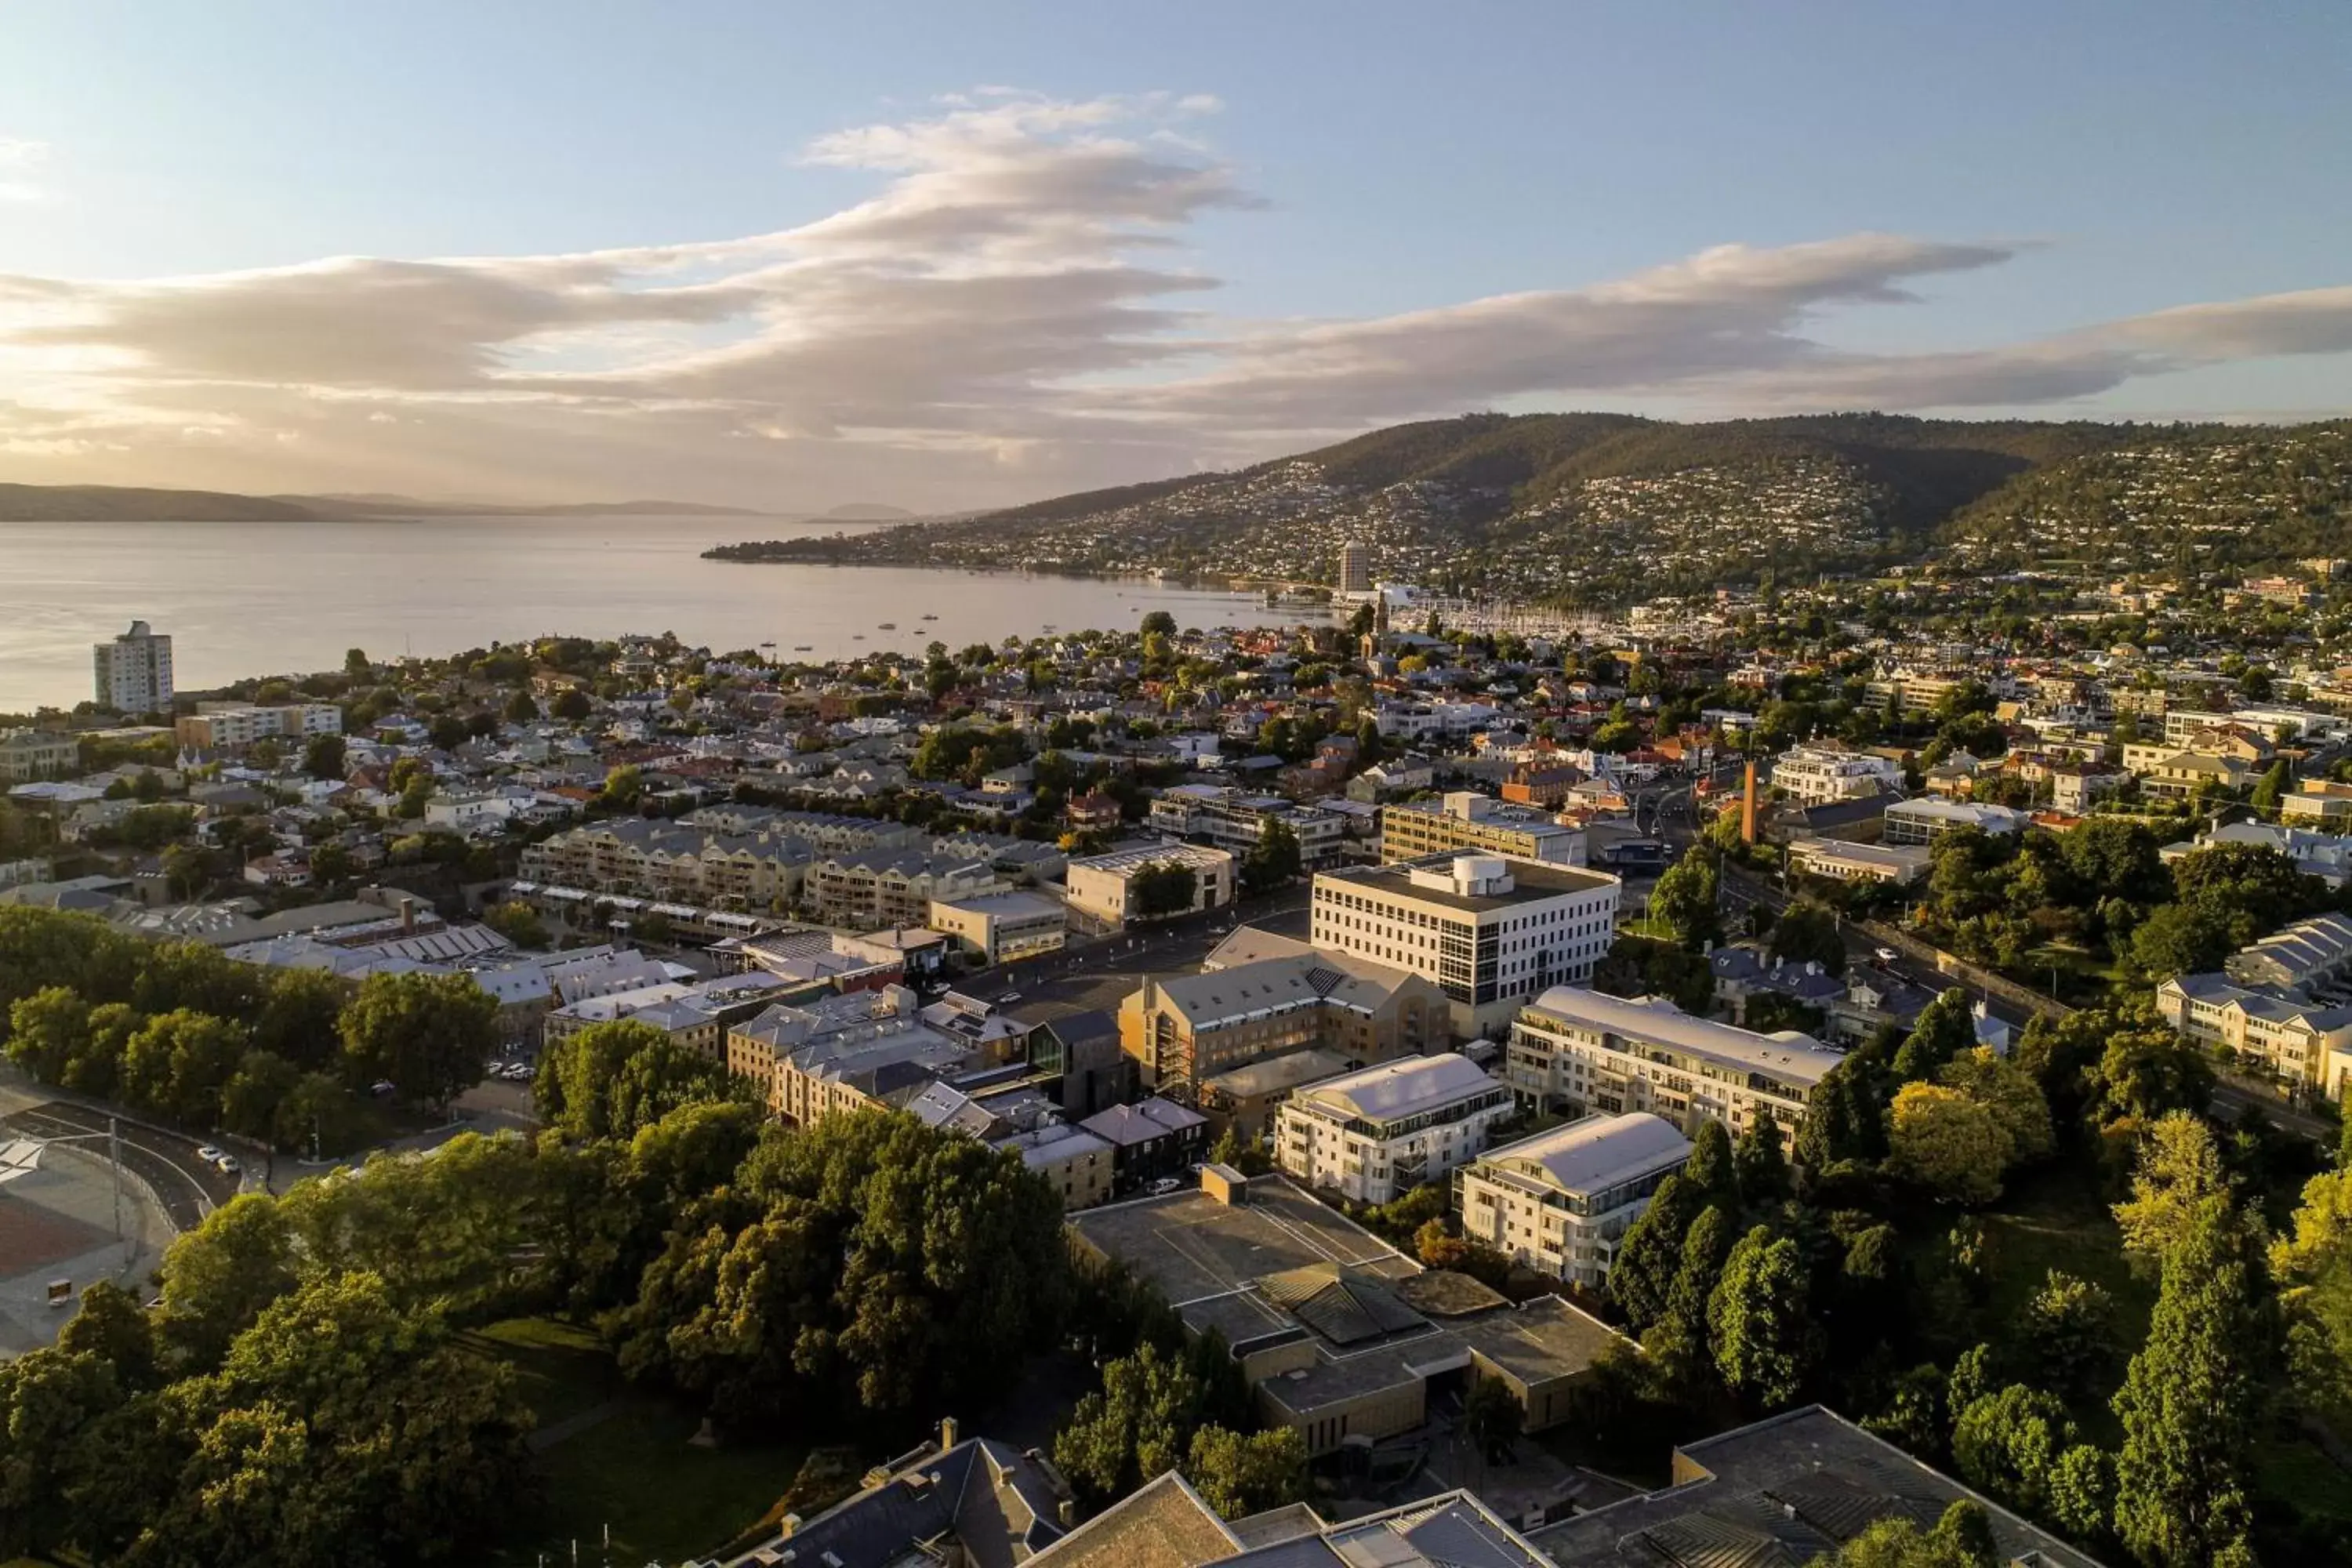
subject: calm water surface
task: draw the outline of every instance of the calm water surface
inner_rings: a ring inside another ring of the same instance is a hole
[[[1045,629],[1130,629],[1147,610],[1167,608],[1183,626],[1271,625],[1317,618],[1312,611],[1267,611],[1254,595],[1193,591],[1159,584],[928,570],[731,563],[698,558],[713,543],[839,531],[839,523],[794,524],[764,519],[440,519],[358,522],[0,522],[0,713],[75,702],[91,696],[90,645],[143,618],[172,637],[179,685],[194,690],[252,676],[338,668],[349,647],[377,656],[433,655],[552,633],[598,637],[667,631],[722,651],[773,642],[783,658],[805,643],[812,659],[892,649],[919,651],[934,637],[957,647]]]

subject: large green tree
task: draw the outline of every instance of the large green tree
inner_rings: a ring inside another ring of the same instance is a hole
[[[1082,1397],[1052,1445],[1055,1462],[1088,1506],[1100,1507],[1179,1464],[1189,1453],[1203,1416],[1206,1392],[1183,1359],[1164,1354],[1155,1344],[1145,1343],[1131,1355],[1111,1361],[1103,1367],[1101,1390]]]
[[[2249,1564],[2251,1455],[2273,1356],[2262,1300],[2261,1264],[2247,1223],[2224,1196],[2201,1201],[2165,1252],[2162,1284],[2147,1338],[2113,1403],[2125,1434],[2116,1464],[2115,1530],[2128,1549],[2151,1568],[2205,1568],[2213,1564]]]
[[[580,1030],[550,1046],[542,1054],[535,1089],[541,1119],[568,1137],[581,1139],[610,1136],[627,1139],[686,1104],[739,1097],[744,1093],[724,1065],[674,1039],[667,1032],[639,1022],[619,1019]]]
[[[1709,1304],[1708,1323],[1717,1369],[1727,1385],[1757,1410],[1776,1408],[1793,1402],[1811,1367],[1815,1353],[1814,1334],[1809,1313],[1807,1269],[1795,1242],[1758,1225],[1733,1247]]]
[[[357,1077],[391,1081],[404,1100],[440,1106],[481,1079],[486,1063],[499,1045],[498,1005],[469,975],[406,973],[370,974],[340,1018],[340,1030],[346,1066]]]
[[[1709,1201],[1705,1187],[1679,1173],[1666,1178],[1621,1239],[1615,1259],[1604,1279],[1605,1289],[1637,1332],[1660,1320],[1667,1310],[1670,1288],[1681,1268],[1685,1234]]]
[[[646,1269],[637,1300],[617,1321],[624,1368],[710,1397],[722,1418],[757,1421],[812,1397],[881,1412],[996,1394],[1018,1376],[1024,1356],[1051,1341],[1068,1301],[1071,1277],[1058,1194],[1014,1156],[895,1112],[875,1111],[829,1117],[809,1130],[767,1138],[745,1163],[734,1187],[680,1214],[665,1251]]]
[[[1717,870],[1713,855],[1696,847],[1686,853],[1662,875],[1654,889],[1648,905],[1651,921],[1664,926],[1676,942],[1691,952],[1721,934]]]
[[[1294,1427],[1281,1426],[1247,1434],[1213,1423],[1194,1431],[1183,1467],[1184,1474],[1209,1505],[1227,1519],[1236,1519],[1307,1500],[1310,1494],[1307,1447],[1302,1435]]]

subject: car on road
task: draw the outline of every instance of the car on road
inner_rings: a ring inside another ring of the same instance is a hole
[[[1150,1195],[1158,1196],[1168,1194],[1178,1191],[1183,1184],[1177,1178],[1171,1176],[1160,1178],[1151,1183],[1149,1188]]]
[[[1890,963],[1896,961],[1899,956],[1895,950],[1889,947],[1881,946],[1874,949],[1874,956],[1880,963]]]
[[[996,998],[998,1005],[1009,1005],[1016,1003],[1022,1000],[1022,993],[1016,990],[1003,993]]]
[[[240,1174],[242,1168],[240,1162],[233,1156],[223,1154],[215,1163],[219,1171],[226,1175],[235,1176]]]
[[[196,1150],[196,1157],[208,1164],[215,1164],[226,1156],[226,1151],[213,1145],[203,1145]]]

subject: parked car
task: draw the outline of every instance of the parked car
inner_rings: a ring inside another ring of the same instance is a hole
[[[1164,1195],[1178,1191],[1183,1184],[1179,1179],[1171,1176],[1160,1178],[1150,1184],[1149,1191],[1152,1196]]]
[[[1881,946],[1874,949],[1874,956],[1880,963],[1889,963],[1895,962],[1899,956],[1895,950],[1889,947]]]
[[[241,1163],[235,1157],[225,1154],[215,1163],[222,1174],[235,1176],[241,1173]]]
[[[1019,1002],[1022,998],[1022,994],[1018,990],[1003,992],[997,999],[998,1005],[1010,1005]]]
[[[199,1146],[195,1156],[208,1164],[216,1164],[226,1154],[225,1151],[217,1147],[210,1145]]]

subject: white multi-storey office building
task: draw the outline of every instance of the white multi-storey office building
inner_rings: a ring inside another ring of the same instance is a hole
[[[1338,1192],[1355,1201],[1380,1204],[1450,1172],[1483,1152],[1490,1128],[1517,1112],[1510,1089],[1460,1055],[1403,1058],[1299,1089],[1278,1108],[1275,1128],[1276,1158],[1284,1172],[1311,1186]]]
[[[1465,1237],[1486,1244],[1543,1274],[1589,1289],[1599,1287],[1615,1258],[1617,1244],[1665,1179],[1687,1163],[1693,1143],[1670,1122],[1645,1111],[1612,1115],[1596,1114],[1490,1152],[1455,1173],[1454,1194]]]
[[[1409,970],[1438,984],[1450,998],[1455,1032],[1467,1038],[1506,1026],[1523,1003],[1557,985],[1589,981],[1612,941],[1622,887],[1619,879],[1602,872],[1480,854],[1464,854],[1396,865],[1325,872],[1315,878],[1309,937],[1315,946]]]

